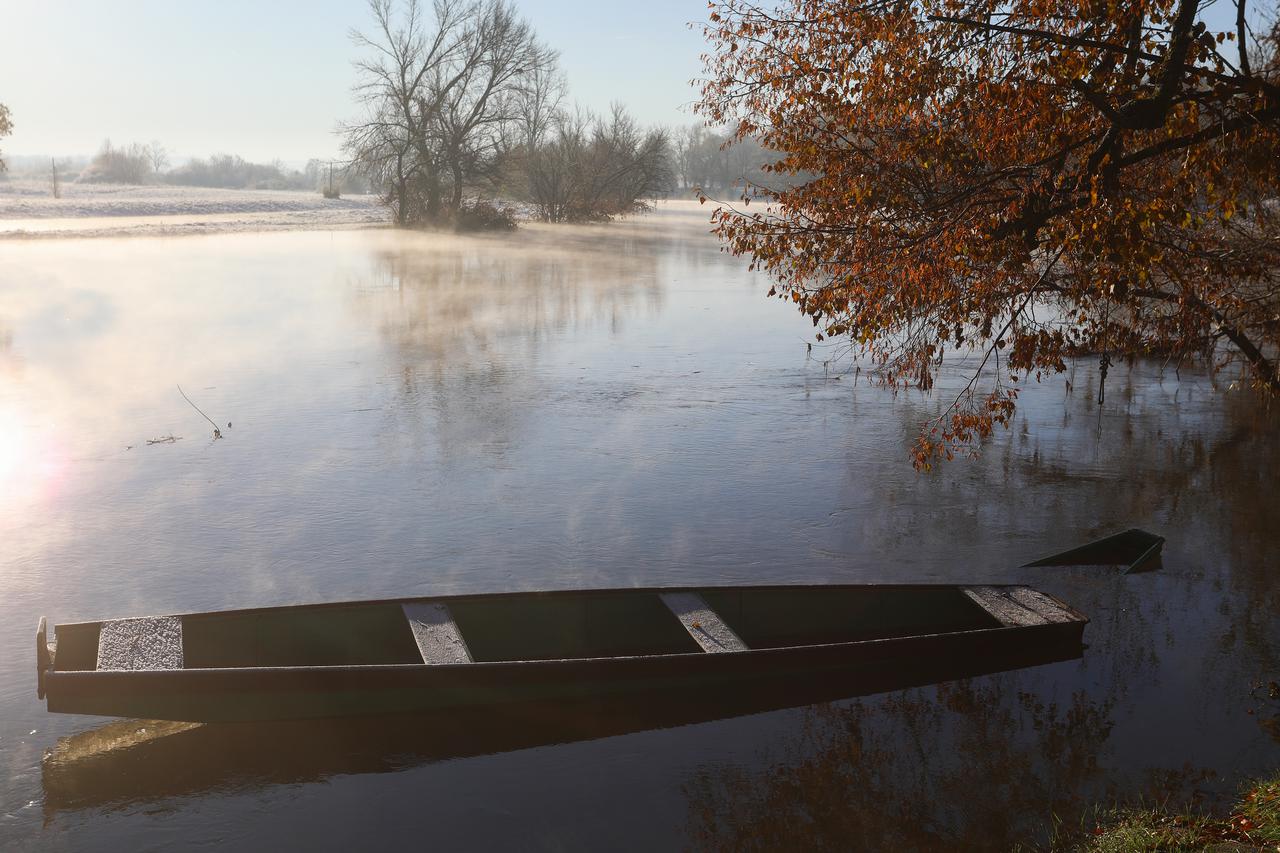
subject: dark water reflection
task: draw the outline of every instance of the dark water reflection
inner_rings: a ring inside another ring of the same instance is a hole
[[[675,727],[889,691],[1077,658],[1080,648],[1009,650],[983,659],[898,662],[814,680],[794,677],[764,680],[756,684],[700,690],[654,691],[638,703],[633,697],[515,704],[502,707],[402,716],[252,724],[207,724],[130,720],[118,721],[62,738],[42,760],[45,820],[54,820],[59,812],[98,807],[124,807],[167,797],[318,781],[340,774],[392,772],[431,762],[602,738],[654,729]]]
[[[1017,843],[1040,837],[1054,816],[1071,820],[1081,807],[1081,793],[1105,787],[1106,773],[1097,761],[1113,729],[1111,701],[1092,701],[1083,692],[1074,694],[1066,705],[1046,704],[1008,678],[950,683],[934,691],[899,694],[875,705],[821,706],[808,713],[804,726],[780,752],[787,758],[762,775],[737,768],[697,774],[687,787],[691,805],[690,834],[697,848],[726,850],[777,849],[1007,850]]]
[[[19,848],[94,849],[193,844],[327,849],[430,840],[445,847],[517,846],[536,849],[1009,846],[1114,796],[1226,797],[1246,776],[1280,767],[1280,705],[1253,685],[1280,678],[1276,528],[1276,416],[1216,379],[1144,365],[1112,373],[1101,413],[1090,369],[1025,395],[1022,416],[982,457],[924,477],[910,471],[906,448],[944,396],[888,395],[805,354],[806,325],[700,233],[700,212],[673,207],[640,222],[574,230],[530,229],[510,241],[364,232],[8,244],[0,258],[0,814],[0,839]],[[45,715],[35,700],[30,648],[34,622],[366,597],[583,586],[802,581],[1027,581],[1041,585],[1092,617],[1081,660],[785,711],[777,702],[672,718],[658,708],[565,710],[550,719],[437,720],[429,744],[391,727],[407,759],[386,738],[334,737],[345,763],[296,739],[263,768],[267,731],[250,732],[234,742],[154,739],[145,753],[152,769],[178,760],[182,772],[130,776],[126,756],[116,797],[102,778],[41,768],[43,751],[83,740],[105,721]],[[1026,560],[1129,525],[1169,536],[1162,572],[1126,577],[1096,569],[1010,569]],[[175,392],[177,382],[229,430],[221,442]]]

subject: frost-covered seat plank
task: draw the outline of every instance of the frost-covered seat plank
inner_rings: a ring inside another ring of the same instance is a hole
[[[172,670],[184,667],[182,619],[174,616],[114,620],[101,623],[98,640],[97,671]]]
[[[685,592],[674,592],[661,594],[662,600],[683,625],[690,635],[706,653],[745,651],[749,648],[706,602],[700,594]]]
[[[424,663],[432,665],[473,663],[473,659],[459,628],[447,606],[441,603],[423,602],[414,602],[401,605]]]
[[[1024,587],[1007,587],[976,586],[963,589],[965,595],[1006,626],[1023,627],[1044,625],[1056,622],[1072,621],[1073,617],[1055,604],[1046,596]]]

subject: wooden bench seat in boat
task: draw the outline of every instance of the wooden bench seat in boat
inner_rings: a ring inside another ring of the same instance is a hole
[[[437,602],[411,602],[402,606],[424,663],[430,665],[461,664],[473,662],[470,652],[458,626],[451,614],[447,605]]]
[[[700,594],[689,592],[662,593],[661,598],[705,653],[744,651],[749,648],[706,602]]]
[[[101,625],[98,637],[96,671],[178,670],[184,668],[182,619],[174,616],[162,616],[105,621]]]

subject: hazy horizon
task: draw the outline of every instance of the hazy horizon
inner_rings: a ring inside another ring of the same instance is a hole
[[[160,141],[174,162],[228,152],[259,163],[279,160],[291,165],[339,155],[338,121],[357,117],[359,109],[351,95],[357,51],[347,36],[352,28],[365,28],[371,19],[363,0],[288,0],[266,7],[234,0],[212,7],[185,7],[153,0],[142,0],[128,7],[59,0],[50,3],[13,5],[0,16],[9,32],[22,34],[0,51],[0,101],[12,110],[15,130],[2,146],[6,157],[88,157],[108,138],[115,144]],[[623,103],[644,124],[686,124],[697,120],[688,107],[697,93],[689,83],[701,70],[702,35],[686,25],[705,16],[705,6],[697,0],[659,0],[641,7],[615,0],[575,8],[550,0],[517,0],[516,5],[546,43],[559,51],[571,101],[600,112],[614,101]]]

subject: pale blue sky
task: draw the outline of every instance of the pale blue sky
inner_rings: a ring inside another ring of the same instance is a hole
[[[116,143],[158,140],[177,155],[202,156],[217,152],[239,153],[249,159],[298,161],[337,154],[338,142],[332,131],[337,120],[353,116],[350,29],[368,23],[364,0],[19,0],[0,0],[0,100],[12,110],[16,132],[2,144],[9,154],[89,154],[107,137]],[[685,25],[707,14],[703,0],[597,0],[593,2],[515,0],[545,41],[559,50],[573,98],[597,111],[615,100],[626,103],[644,123],[693,123],[688,106],[697,93],[687,82],[701,73],[702,33]]]

